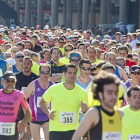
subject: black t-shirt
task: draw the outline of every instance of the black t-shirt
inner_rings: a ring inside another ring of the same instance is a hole
[[[16,76],[17,81],[16,84],[15,88],[22,91],[22,92],[26,92],[25,91],[27,87],[30,83],[40,77],[37,76],[37,75],[31,72],[32,73],[28,76],[24,75],[23,72],[24,71],[17,73]],[[17,121],[22,120],[24,117],[24,113],[21,106],[20,106],[17,118]],[[29,103],[29,98],[28,101]]]
[[[42,51],[42,49],[40,45],[35,45],[34,49],[33,47],[29,50],[36,52],[37,53],[41,51]]]
[[[32,72],[31,73],[29,76],[24,75],[23,72],[24,71],[17,73],[16,76],[17,81],[16,84],[15,88],[24,92],[27,87],[30,83],[40,77],[37,76],[37,75]]]

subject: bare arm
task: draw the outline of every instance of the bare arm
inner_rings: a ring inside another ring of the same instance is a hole
[[[62,79],[62,76],[54,77],[50,76],[49,79],[54,82]]]
[[[83,137],[89,129],[97,124],[99,120],[99,116],[98,112],[96,108],[93,108],[89,109],[87,113],[85,115],[80,124],[78,128],[75,132],[73,136],[72,140],[81,140],[81,137]]]
[[[24,94],[25,94],[26,99],[27,99],[32,95],[33,95],[35,89],[35,85],[34,81],[30,83],[27,88]]]
[[[124,82],[125,82],[129,79],[128,78],[125,72],[122,68],[119,67],[119,71],[120,75]]]
[[[49,111],[47,106],[47,102],[42,98],[39,104],[41,109],[45,114],[49,115]]]

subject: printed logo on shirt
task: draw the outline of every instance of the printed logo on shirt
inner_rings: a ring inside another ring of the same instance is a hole
[[[114,124],[114,121],[113,120],[109,120],[110,125],[111,124]]]
[[[40,88],[37,88],[37,91],[41,91]]]

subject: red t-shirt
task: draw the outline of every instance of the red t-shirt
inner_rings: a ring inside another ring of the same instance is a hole
[[[131,60],[128,60],[127,58],[126,62],[126,66],[129,66],[129,71],[131,67],[131,66],[136,65],[137,65],[136,62],[135,62]]]
[[[3,39],[1,42],[0,40],[0,44],[4,44],[5,41]]]

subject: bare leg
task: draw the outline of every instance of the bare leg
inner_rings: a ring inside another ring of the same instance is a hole
[[[45,140],[49,140],[49,122],[45,123],[42,125],[42,126],[44,134],[44,136]]]

